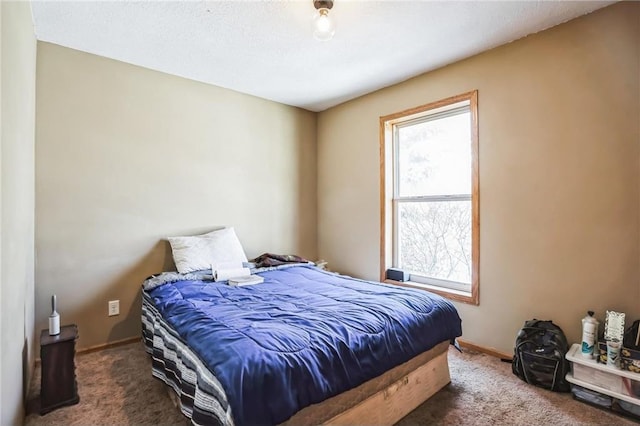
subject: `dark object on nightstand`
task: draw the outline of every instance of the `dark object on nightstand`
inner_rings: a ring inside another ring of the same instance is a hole
[[[40,415],[42,415],[62,406],[73,405],[79,402],[75,372],[75,341],[78,336],[77,324],[61,326],[59,335],[50,336],[47,329],[41,331],[40,342],[41,370],[41,389],[40,393],[41,403]]]

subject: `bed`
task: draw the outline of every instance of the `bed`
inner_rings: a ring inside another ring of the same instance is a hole
[[[461,335],[461,321],[453,305],[442,297],[423,291],[356,279],[321,270],[310,264],[295,264],[255,270],[265,279],[262,284],[240,287],[229,286],[224,282],[212,282],[210,273],[165,273],[147,279],[143,285],[142,328],[146,349],[152,356],[152,374],[169,385],[178,397],[180,410],[195,424],[388,424],[396,422],[450,381],[447,359],[448,343]]]

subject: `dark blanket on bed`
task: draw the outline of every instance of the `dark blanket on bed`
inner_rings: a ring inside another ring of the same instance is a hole
[[[279,266],[280,265],[292,263],[309,263],[309,261],[299,256],[293,255],[281,255],[269,253],[264,253],[256,258],[251,260],[258,268],[267,267]]]
[[[153,303],[165,319],[217,377],[225,390],[237,424],[275,424],[285,421],[302,408],[343,392],[381,374],[442,342],[461,335],[461,321],[455,308],[444,298],[427,292],[378,283],[367,282],[322,271],[312,266],[290,266],[260,273],[265,279],[264,283],[242,287],[234,287],[218,282],[190,280],[167,283],[149,291]]]

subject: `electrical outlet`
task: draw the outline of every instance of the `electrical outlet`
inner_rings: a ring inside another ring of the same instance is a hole
[[[108,316],[112,316],[119,315],[119,300],[108,301]]]

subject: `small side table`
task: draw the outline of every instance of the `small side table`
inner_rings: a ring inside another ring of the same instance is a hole
[[[40,415],[45,414],[59,407],[76,404],[79,402],[75,372],[75,341],[79,335],[77,325],[73,324],[60,327],[60,335],[50,336],[47,329],[41,331],[40,342],[41,370],[41,390],[40,394],[41,402]]]

